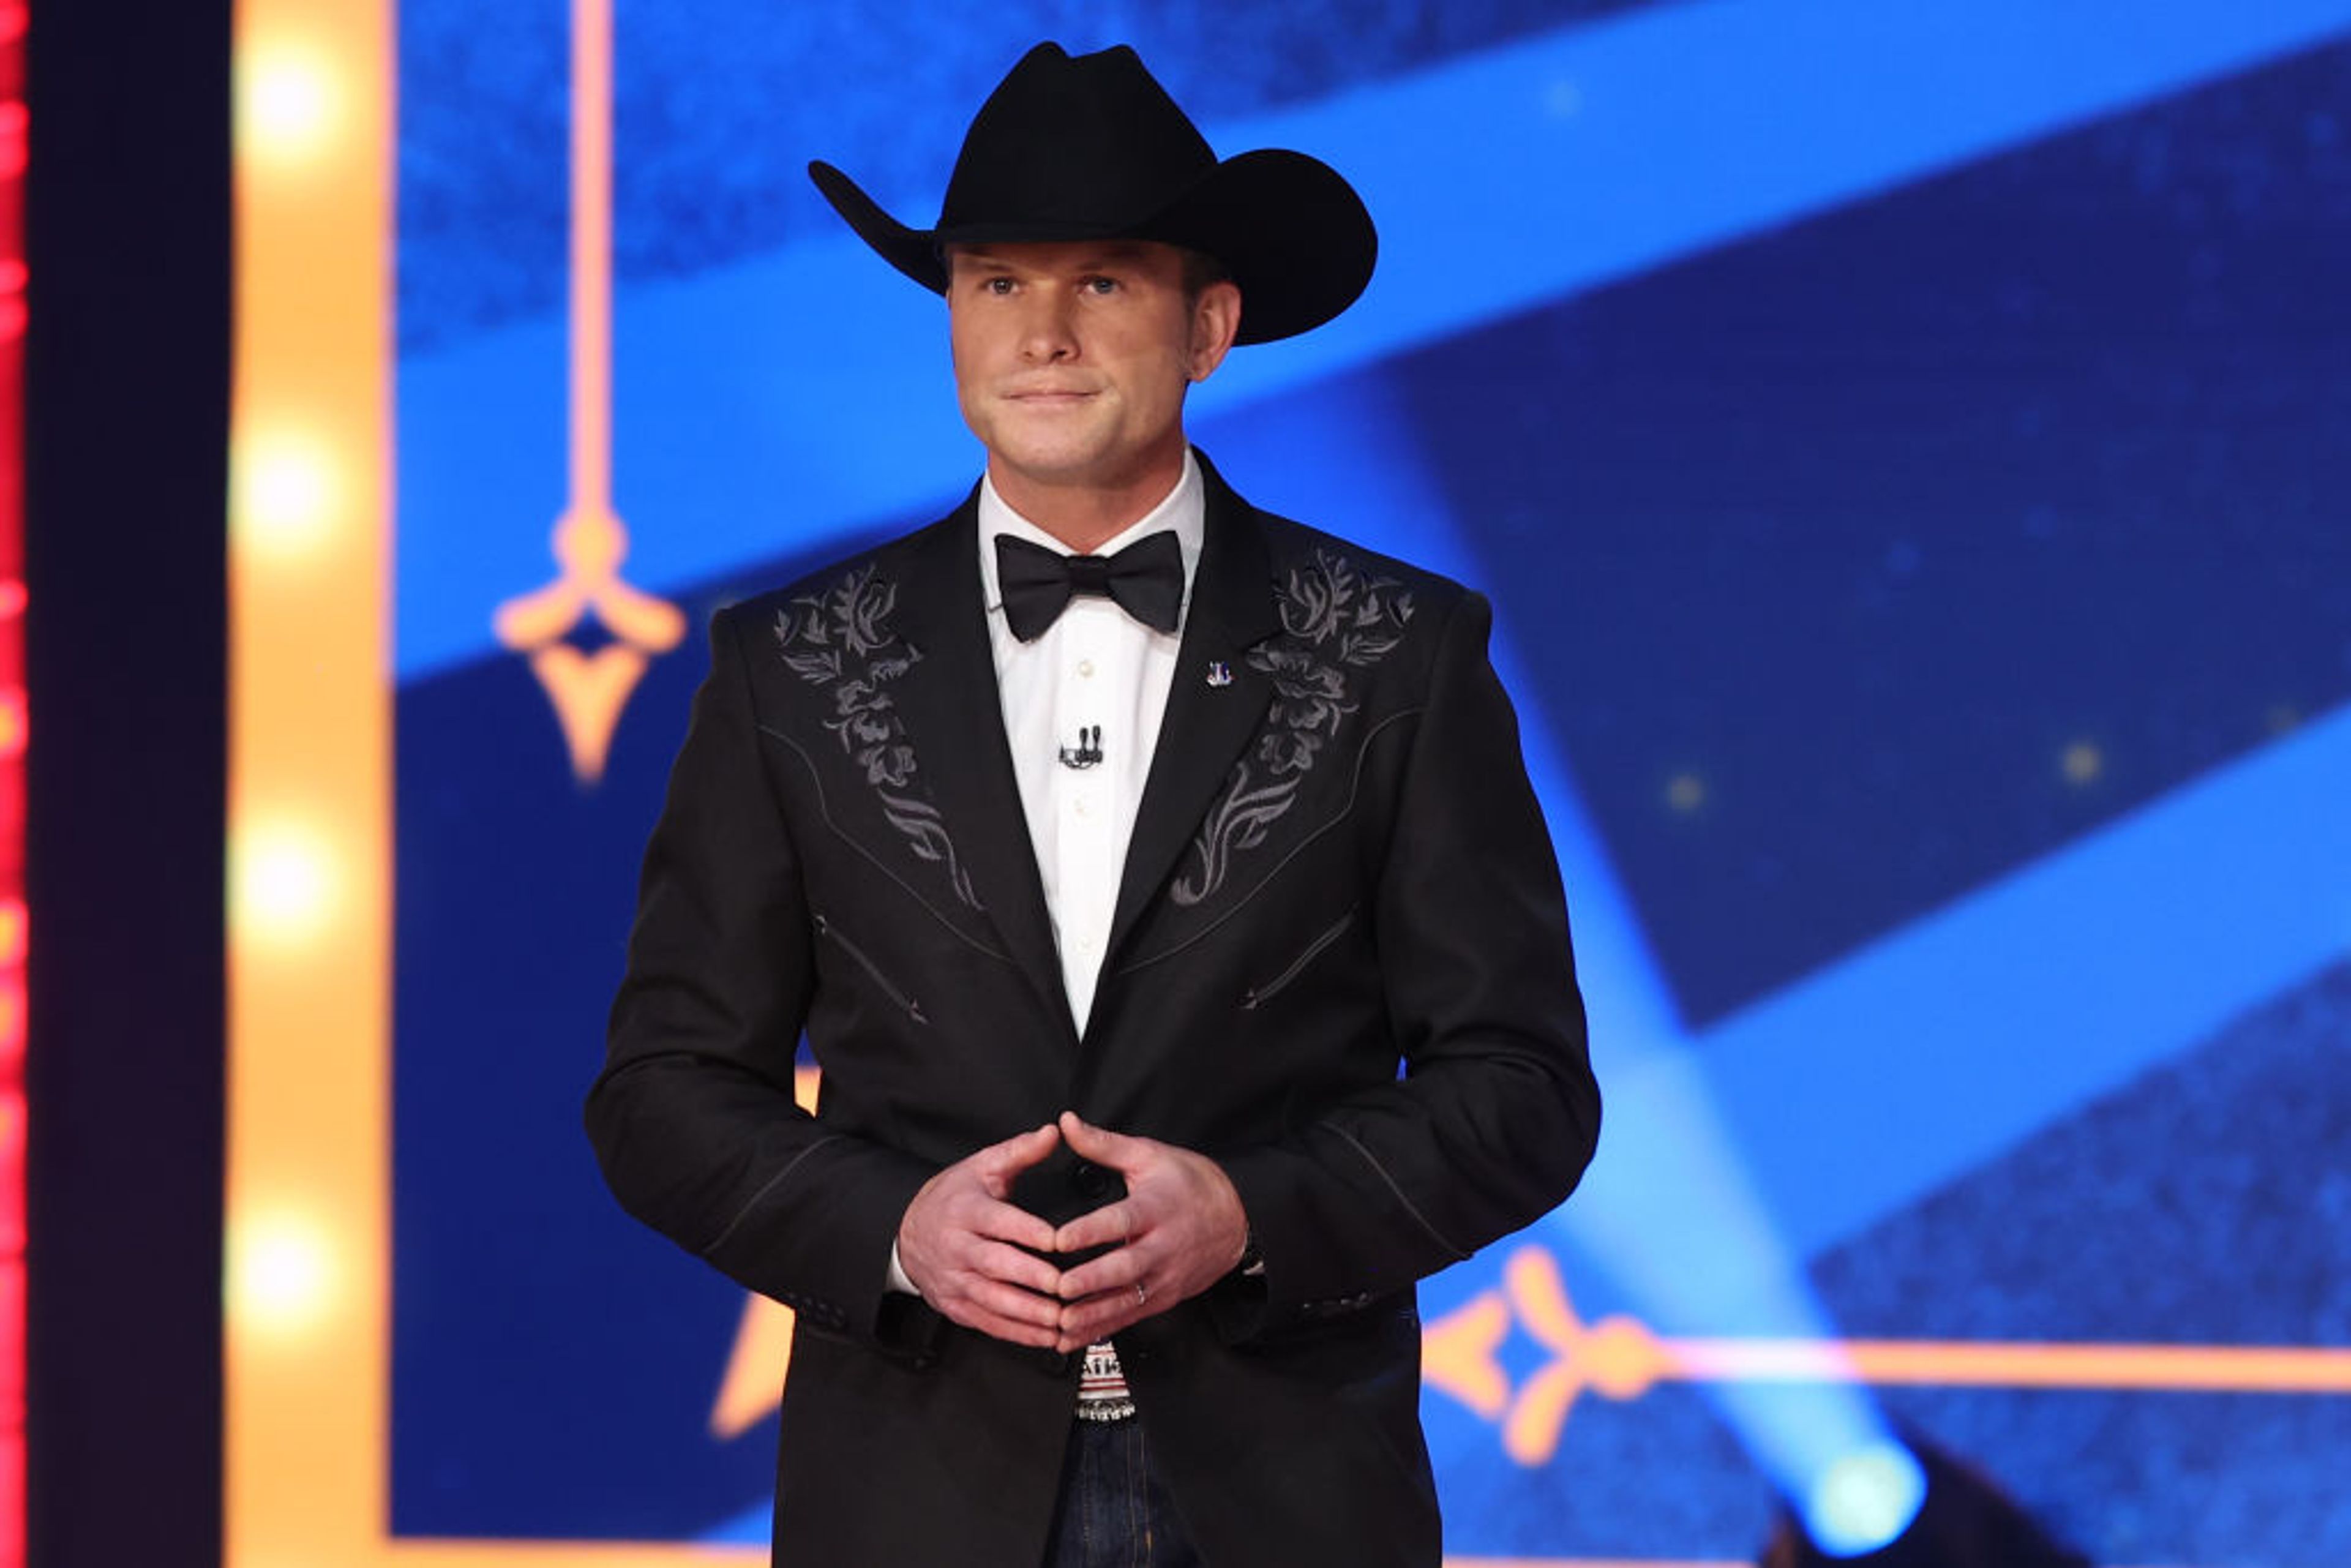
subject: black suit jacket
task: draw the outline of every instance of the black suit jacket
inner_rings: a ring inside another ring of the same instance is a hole
[[[1554,859],[1521,763],[1514,716],[1487,662],[1488,605],[1457,585],[1249,507],[1207,470],[1207,527],[1176,678],[1122,877],[1098,997],[1082,1039],[1071,1020],[1003,730],[982,606],[972,501],[939,523],[715,618],[712,660],[646,860],[628,966],[587,1120],[608,1181],[629,1211],[799,1316],[781,1422],[776,1560],[792,1564],[1034,1564],[1041,1557],[1074,1399],[1075,1359],[1001,1344],[883,1287],[897,1223],[921,1183],[948,1163],[1072,1107],[1096,1124],[1195,1148],[1220,1161],[1241,1196],[1265,1264],[1118,1336],[1150,1445],[1185,1520],[1211,1564],[1434,1564],[1440,1555],[1434,1490],[1417,1418],[1419,1333],[1413,1282],[1557,1205],[1591,1157],[1599,1119]],[[1117,1178],[1061,1151],[1022,1183],[1018,1200],[1058,1223],[1113,1196]],[[804,1030],[823,1077],[813,1117],[791,1103],[794,1049]]]

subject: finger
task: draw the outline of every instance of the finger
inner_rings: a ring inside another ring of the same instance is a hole
[[[951,1322],[1011,1343],[1041,1346],[1058,1343],[1060,1302],[1018,1288],[959,1271],[949,1276],[937,1290],[925,1296],[926,1301]]]
[[[1055,1228],[1043,1218],[1014,1205],[981,1195],[956,1207],[951,1217],[956,1224],[974,1236],[1040,1252],[1057,1251]]]
[[[1131,1287],[1066,1305],[1061,1313],[1057,1343],[1063,1349],[1080,1348],[1112,1337],[1164,1309],[1160,1302],[1138,1300]]]
[[[1061,1134],[1056,1124],[1049,1123],[979,1150],[969,1160],[993,1196],[1004,1197],[1013,1177],[1046,1159],[1061,1141]]]
[[[1063,1297],[1061,1271],[1044,1259],[1017,1247],[989,1244],[977,1249],[970,1260],[969,1270],[974,1275],[1023,1291],[1041,1301],[1058,1303]]]
[[[1086,1213],[1061,1227],[1053,1235],[1050,1250],[1066,1253],[1101,1246],[1125,1246],[1131,1242],[1135,1233],[1138,1217],[1125,1201],[1119,1200]]]
[[[950,1312],[946,1314],[953,1322],[1008,1343],[1046,1349],[1059,1349],[1060,1334],[1057,1330],[975,1310],[964,1312]]]
[[[1121,1248],[1061,1274],[1057,1293],[1063,1301],[1077,1303],[1123,1291],[1132,1296],[1135,1282],[1149,1278],[1148,1260],[1141,1248]]]
[[[1063,1304],[1052,1298],[985,1277],[972,1276],[962,1281],[961,1302],[980,1314],[1034,1330],[1059,1331]]]
[[[1059,1132],[1072,1150],[1087,1159],[1126,1172],[1130,1170],[1149,1147],[1148,1141],[1092,1125],[1072,1111],[1063,1111],[1059,1121]]]

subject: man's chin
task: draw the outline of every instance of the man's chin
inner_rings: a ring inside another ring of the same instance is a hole
[[[1086,487],[1105,484],[1106,465],[1102,454],[1091,450],[1072,450],[1066,447],[1008,444],[990,446],[991,468],[999,473],[1008,471],[1030,485],[1058,488]]]

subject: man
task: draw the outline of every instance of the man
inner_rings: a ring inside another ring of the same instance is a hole
[[[781,1419],[776,1561],[810,1564],[1434,1564],[1440,1554],[1435,1494],[1418,1422],[1416,1281],[1555,1206],[1588,1163],[1599,1122],[1554,862],[1523,770],[1512,713],[1486,661],[1487,605],[1455,585],[1249,507],[1184,440],[1183,397],[1234,345],[1305,331],[1347,307],[1369,280],[1374,231],[1344,180],[1301,153],[1259,151],[1221,162],[1127,48],[1074,58],[1046,44],[1022,59],[974,119],[934,229],[906,228],[827,164],[810,173],[855,230],[902,271],[946,296],[958,399],[987,459],[975,495],[941,522],[715,618],[712,661],[646,861],[629,965],[587,1120],[608,1180],[629,1210],[799,1316]],[[823,1075],[813,1117],[792,1104],[793,1050],[803,1030]]]

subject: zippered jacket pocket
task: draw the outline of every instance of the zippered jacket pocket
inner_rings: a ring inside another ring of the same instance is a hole
[[[1320,934],[1279,974],[1270,980],[1245,992],[1240,1004],[1244,1009],[1252,1009],[1263,1004],[1287,987],[1318,956],[1346,932],[1355,919],[1356,906],[1352,906],[1334,924]]]
[[[835,945],[864,971],[884,996],[916,1023],[927,1025],[928,1020],[918,1002],[886,976],[863,949],[848,938],[828,916],[819,912],[813,917],[818,935]]]

